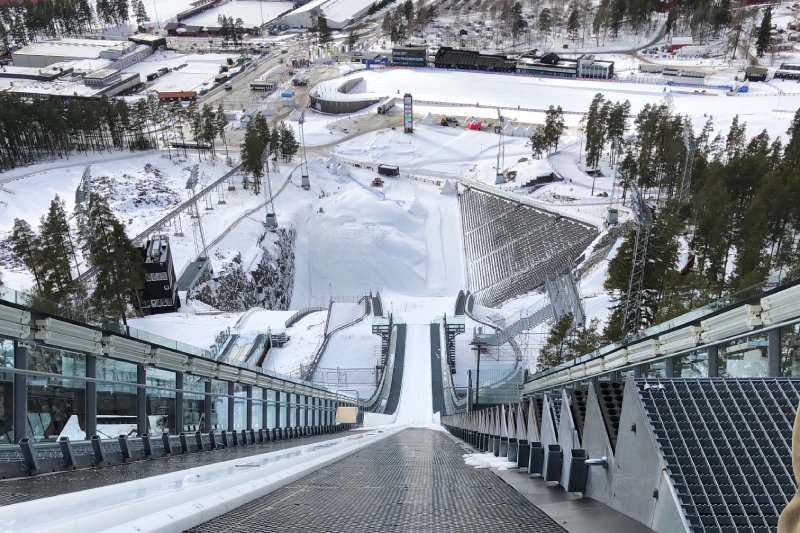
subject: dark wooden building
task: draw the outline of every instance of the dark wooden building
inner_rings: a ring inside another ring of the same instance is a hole
[[[164,235],[154,235],[144,246],[139,248],[141,254],[146,275],[141,298],[143,311],[145,315],[173,312],[180,308],[180,302],[177,287],[177,279],[174,268],[168,237]]]
[[[497,55],[481,54],[476,51],[454,49],[450,47],[440,47],[435,56],[433,65],[437,68],[447,68],[467,70],[494,71],[492,72],[516,72],[516,62],[501,55]]]

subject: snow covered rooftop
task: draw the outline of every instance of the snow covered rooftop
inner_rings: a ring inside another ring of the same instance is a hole
[[[122,52],[129,48],[131,43],[127,41],[115,41],[65,38],[63,39],[34,42],[13,53],[13,55],[63,56],[76,58],[95,59],[100,57],[100,53],[104,51],[111,51]]]
[[[372,0],[328,0],[323,7],[323,11],[326,18],[331,21],[340,22],[344,23],[355,17],[374,3]]]
[[[241,18],[245,27],[254,27],[271,21],[279,16],[292,10],[294,2],[273,1],[232,0],[181,21],[188,25],[211,26],[219,26],[218,18],[221,14],[234,19]]]

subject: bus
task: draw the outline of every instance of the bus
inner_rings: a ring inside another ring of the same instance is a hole
[[[258,91],[264,91],[269,92],[275,90],[277,86],[276,82],[272,81],[255,81],[250,83],[251,90]]]

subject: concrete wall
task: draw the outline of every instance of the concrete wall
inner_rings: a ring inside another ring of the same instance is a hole
[[[64,56],[36,55],[16,52],[11,54],[14,66],[37,68],[42,68],[56,63],[70,61],[74,61],[81,58],[68,57]]]
[[[591,389],[588,398],[584,439],[584,448],[591,459],[607,454],[609,468],[591,467],[588,474],[586,496],[596,499],[662,533],[685,531],[676,497],[671,490],[660,455],[656,448],[654,437],[632,380],[627,380],[625,388],[616,451],[612,454],[596,396]]]
[[[575,424],[570,405],[570,399],[566,389],[562,389],[562,403],[559,427],[558,429],[559,443],[561,445],[563,456],[562,470],[560,483],[562,487],[567,487],[571,468],[571,463],[570,458],[572,449],[578,449],[582,448],[577,429]]]
[[[366,93],[364,99],[354,100],[345,100],[327,99],[310,94],[310,104],[312,108],[320,112],[333,114],[352,113],[373,105],[381,99],[375,97],[370,97]],[[337,92],[346,94],[363,81],[361,77],[348,80],[337,88]]]

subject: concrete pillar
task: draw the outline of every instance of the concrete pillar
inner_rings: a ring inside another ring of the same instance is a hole
[[[247,411],[246,420],[246,429],[249,430],[253,428],[253,389],[252,385],[246,385],[246,395],[247,399],[246,406]]]
[[[175,379],[176,388],[175,397],[175,414],[174,433],[181,433],[184,429],[183,419],[184,417],[183,413],[184,395],[183,391],[184,383],[184,374],[181,372],[175,372]]]
[[[235,386],[234,382],[228,382],[227,393],[228,393],[227,410],[227,431],[234,431],[235,402],[234,394],[235,392]]]
[[[96,382],[88,380],[85,383],[85,432],[87,440],[97,434],[97,405]],[[96,378],[96,356],[92,355],[86,355],[86,378]]]
[[[136,404],[137,426],[137,431],[139,437],[148,432],[147,431],[147,414],[146,410],[147,402],[145,384],[146,386],[146,366],[137,363],[137,400]]]
[[[280,395],[280,391],[275,391],[275,427],[276,429],[281,427],[281,414]]]
[[[205,381],[205,393],[203,407],[204,431],[211,432],[213,428],[212,419],[212,405],[213,405],[211,393],[212,393],[212,385],[210,380]]]
[[[27,378],[25,374],[19,374],[15,373],[13,380],[13,419],[14,441],[18,442],[28,436],[27,431],[27,399],[28,395]],[[18,343],[15,343],[14,350],[14,368],[20,370],[27,370],[28,354],[28,349]]]
[[[768,331],[768,371],[767,375],[770,377],[777,377],[781,376],[781,333],[779,327]]]
[[[719,377],[719,368],[718,347],[717,345],[713,345],[707,347],[708,361],[708,377]]]
[[[291,393],[286,392],[285,397],[286,398],[285,405],[285,414],[284,427],[288,428],[291,427]]]
[[[261,394],[262,402],[262,427],[265,432],[268,428],[268,402],[267,402],[270,391],[267,389],[262,389],[262,396]]]
[[[664,373],[665,377],[670,378],[674,377],[675,357],[670,357],[664,360],[665,364],[665,368]]]

